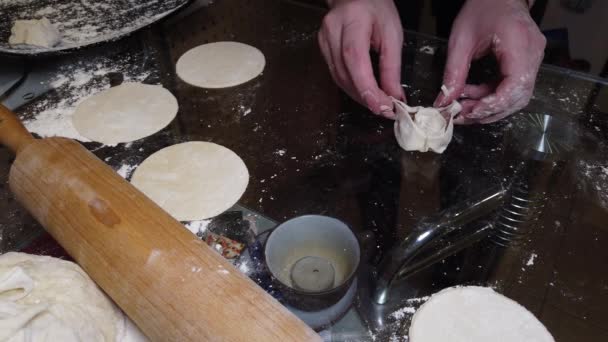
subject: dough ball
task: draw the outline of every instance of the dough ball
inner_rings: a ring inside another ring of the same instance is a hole
[[[16,20],[11,30],[11,35],[9,38],[9,45],[17,45],[24,44],[50,48],[58,45],[61,41],[61,35],[57,28],[46,18],[43,18],[39,20]]]
[[[265,66],[265,58],[261,51],[256,48],[242,43],[234,42],[216,42],[199,46],[188,51],[180,57],[177,63],[176,68],[177,75],[185,82],[192,85],[204,88],[226,88],[242,84],[258,76],[263,70]]]
[[[132,184],[179,221],[190,221],[211,218],[223,212],[236,204],[246,189],[249,179],[249,174],[246,166],[239,156],[225,147],[209,142],[187,142],[165,148],[148,157],[136,170],[131,180]]]
[[[513,342],[554,342],[553,338],[541,322],[525,308],[514,301],[486,287],[469,286],[448,288],[434,295],[418,309],[413,318],[409,332],[409,342],[486,342],[490,341]]]
[[[109,145],[134,141],[154,134],[166,127],[176,116],[178,109],[177,100],[169,91],[160,86],[135,83],[124,83],[124,84],[105,90],[86,99],[78,105],[72,118],[72,122],[77,131],[83,136],[94,141]]]
[[[452,139],[453,131],[453,117],[461,111],[462,107],[458,102],[454,102],[450,105],[442,108],[422,107],[410,107],[401,101],[393,100],[397,119],[394,125],[394,130],[395,136],[399,144],[404,150],[411,151],[428,152],[429,150],[438,153],[442,153],[447,147]],[[447,122],[446,117],[450,119]]]
[[[0,255],[0,340],[13,342],[22,341],[60,341],[64,342],[77,341],[144,341],[144,337],[127,319],[120,309],[105,295],[79,266],[71,262],[45,256],[40,256],[10,252]],[[128,334],[131,339],[125,339]]]

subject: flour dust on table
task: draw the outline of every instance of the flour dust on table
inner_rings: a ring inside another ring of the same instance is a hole
[[[177,99],[167,90],[161,86],[149,85],[138,83],[123,83],[122,85],[105,90],[90,97],[79,104],[72,118],[73,125],[79,133],[88,139],[109,145],[134,141],[154,134],[166,127],[176,116],[178,109]]]
[[[228,148],[209,142],[187,142],[165,148],[151,155],[135,171],[131,180],[132,184],[179,221],[192,221],[210,218],[220,214],[236,204],[246,189],[249,181],[249,173],[247,167],[240,157]]]
[[[40,342],[53,342],[58,341],[67,342],[88,341],[105,342],[110,341],[127,342],[148,341],[145,337],[114,303],[104,294],[84,271],[75,263],[51,257],[10,252],[0,255],[0,341],[19,342],[33,341]]]
[[[262,52],[256,48],[242,43],[225,41],[206,44],[193,48],[180,57],[177,63],[176,68],[177,75],[185,82],[192,85],[203,88],[227,88],[245,83],[261,74],[265,66],[265,58]]]
[[[514,342],[554,342],[553,338],[543,324],[528,310],[516,302],[498,293],[489,287],[468,286],[464,287],[452,287],[441,291],[434,295],[417,310],[413,318],[409,332],[409,342],[486,342],[491,341]]]

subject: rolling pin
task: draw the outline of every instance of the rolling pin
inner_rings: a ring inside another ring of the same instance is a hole
[[[77,142],[64,138],[34,139],[12,112],[0,105],[0,142],[17,155],[9,174],[9,185],[16,198],[152,341],[322,341],[317,334],[249,279],[128,182]]]

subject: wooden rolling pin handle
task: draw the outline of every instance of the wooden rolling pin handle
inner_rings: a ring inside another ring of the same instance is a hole
[[[35,140],[33,136],[28,131],[14,113],[0,103],[0,144],[1,144],[9,148],[13,153],[18,154],[22,149]]]

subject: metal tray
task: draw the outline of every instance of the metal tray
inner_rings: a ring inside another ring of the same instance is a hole
[[[72,0],[0,0],[0,53],[15,55],[46,55],[66,52],[86,46],[103,42],[115,40],[151,24],[167,16],[187,4],[190,0],[116,0],[94,1]],[[45,17],[58,27],[64,38],[59,45],[52,48],[47,48],[27,45],[11,46],[8,42],[13,24],[18,19],[40,19]]]

